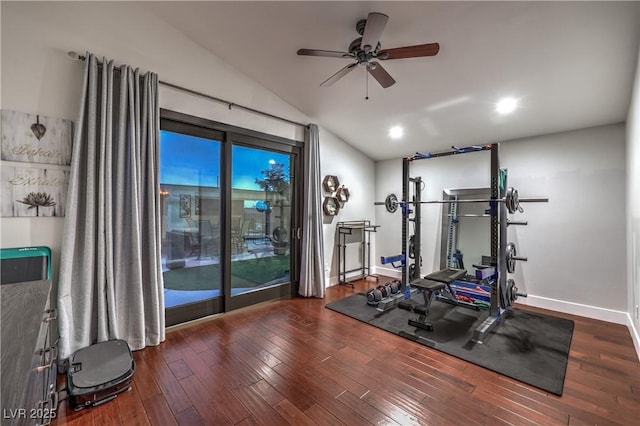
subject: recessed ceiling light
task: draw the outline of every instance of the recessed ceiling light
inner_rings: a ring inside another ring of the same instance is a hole
[[[501,114],[507,114],[513,112],[516,108],[518,103],[516,99],[514,98],[508,97],[500,100],[496,105],[496,111]]]
[[[394,139],[398,139],[402,137],[403,135],[403,128],[399,126],[393,126],[389,131],[389,136]]]

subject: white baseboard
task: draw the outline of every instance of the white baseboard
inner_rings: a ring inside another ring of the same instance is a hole
[[[626,324],[630,332],[639,361],[640,359],[640,337],[638,331],[635,327],[630,314],[627,314],[627,322]]]
[[[375,266],[371,266],[371,273],[375,275],[381,275],[397,279],[401,279],[401,271],[396,269],[388,268],[384,268]],[[325,276],[326,287],[333,286],[339,284],[339,276]],[[349,280],[349,277],[346,278]]]
[[[339,284],[339,278],[338,276],[335,276],[331,277],[325,277],[326,287],[329,287],[334,286]],[[351,279],[348,275],[347,277],[347,281],[350,281]]]
[[[517,303],[551,310],[590,318],[614,323],[618,324],[627,325],[627,320],[628,314],[625,312],[571,302],[531,295],[525,298],[518,298]]]
[[[402,274],[400,269],[388,268],[376,266],[372,266],[372,272],[373,274],[386,276],[397,279],[400,279]]]

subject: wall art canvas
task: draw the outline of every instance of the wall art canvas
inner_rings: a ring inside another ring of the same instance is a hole
[[[73,121],[8,110],[1,110],[0,117],[1,159],[7,161],[53,164],[60,165],[70,165],[72,148],[73,128]]]
[[[1,217],[58,217],[65,216],[69,176],[70,172],[66,170],[50,169],[34,167],[11,167],[3,166],[1,172],[1,182],[2,196],[0,200]]]

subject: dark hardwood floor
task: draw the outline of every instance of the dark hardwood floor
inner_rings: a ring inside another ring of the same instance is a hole
[[[325,299],[298,299],[270,302],[169,331],[163,344],[134,353],[137,364],[132,390],[105,404],[76,413],[67,409],[67,401],[62,402],[54,425],[227,425],[335,424],[356,425],[370,424],[483,425],[513,424],[522,425],[640,425],[640,366],[628,329],[624,326],[569,315],[545,312],[575,320],[575,327],[563,396],[559,397],[323,308],[326,303],[372,286],[373,282],[359,281],[353,289],[341,285],[329,288]]]

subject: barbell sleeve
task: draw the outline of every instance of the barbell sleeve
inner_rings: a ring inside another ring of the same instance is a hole
[[[507,223],[508,226],[513,225],[528,225],[528,221],[514,221],[508,220]]]
[[[531,198],[519,198],[519,202],[529,202],[533,203],[540,202],[545,202],[543,203],[549,202],[549,198],[545,197],[533,197]]]

